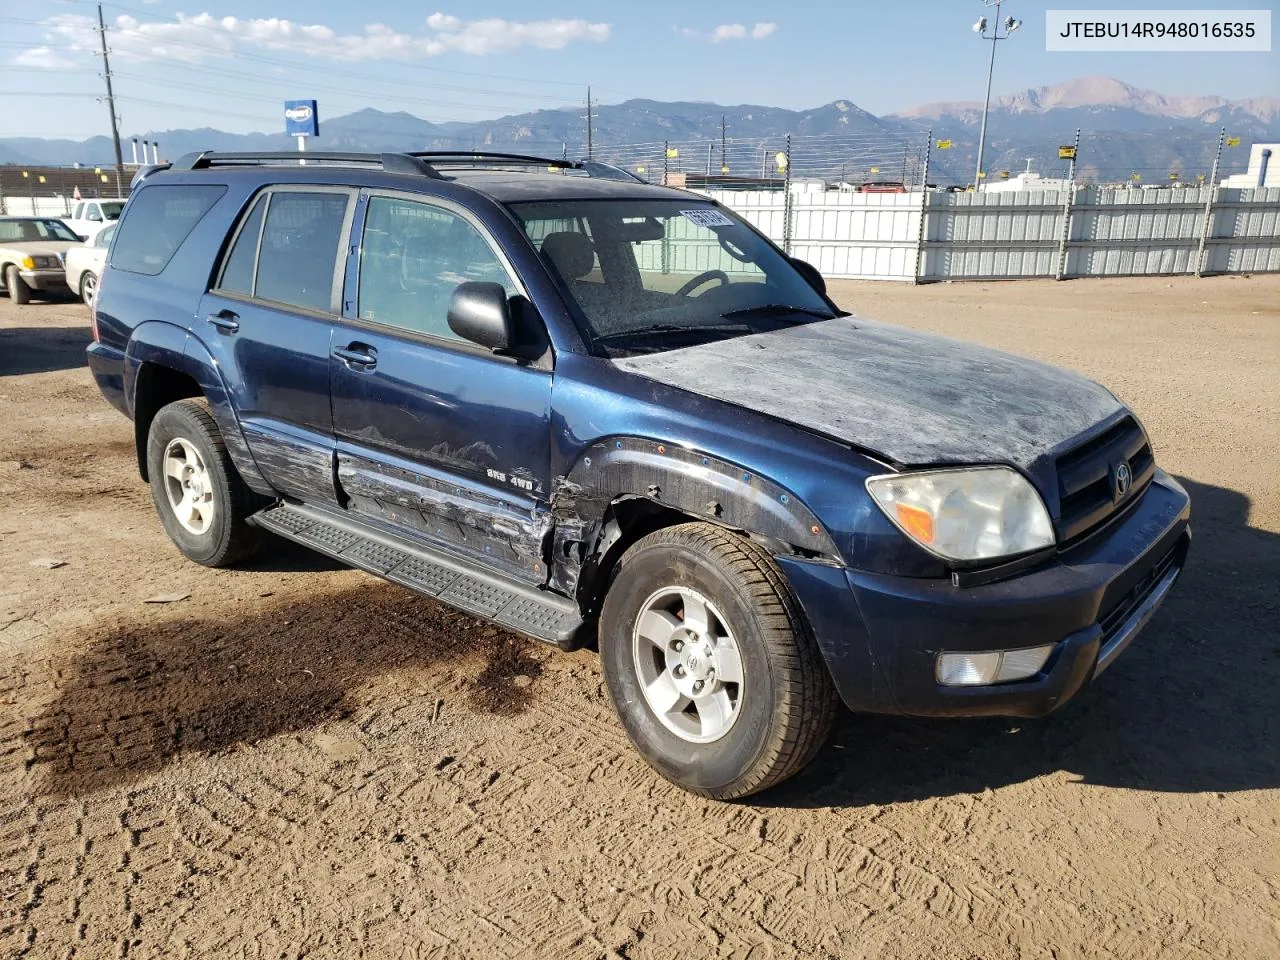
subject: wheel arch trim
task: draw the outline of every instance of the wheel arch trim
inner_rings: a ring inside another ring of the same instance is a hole
[[[813,511],[788,488],[737,463],[676,443],[632,436],[611,436],[586,445],[567,474],[555,478],[552,501],[555,536],[552,561],[553,581],[560,589],[579,595],[579,575],[592,565],[597,566],[617,540],[616,531],[610,532],[610,519],[621,502],[640,500],[693,521],[702,521],[745,533],[776,549],[839,563],[840,554],[829,532]]]
[[[140,474],[144,480],[148,479],[146,460],[146,433],[150,421],[139,416],[138,386],[147,382],[146,367],[150,365],[187,376],[194,382],[209,405],[235,467],[246,484],[255,492],[273,495],[270,487],[258,468],[243,434],[226,386],[214,360],[202,343],[191,337],[186,329],[164,321],[147,321],[135,327],[125,350],[124,373],[124,391],[135,426],[135,437]]]

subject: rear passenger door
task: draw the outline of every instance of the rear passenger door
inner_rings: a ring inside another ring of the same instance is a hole
[[[329,391],[330,327],[339,311],[346,247],[354,206],[354,190],[281,184],[256,194],[237,226],[213,287],[203,299],[194,329],[219,364],[246,439],[261,472],[279,493],[311,502],[337,503],[333,471],[334,446]]]
[[[454,289],[462,282],[480,280],[501,283],[527,322],[540,324],[503,254],[471,214],[442,200],[376,193],[360,199],[343,317],[335,323],[330,369],[339,481],[350,511],[531,583],[544,582],[543,542],[550,528],[547,506],[550,462],[549,412],[552,382],[549,352],[540,363],[501,357],[456,336],[447,325],[447,310]]]

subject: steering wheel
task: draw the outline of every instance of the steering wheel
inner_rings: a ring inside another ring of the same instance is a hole
[[[712,269],[703,272],[692,278],[684,284],[675,292],[674,296],[686,296],[703,284],[713,280],[719,281],[721,285],[728,285],[730,281],[726,273],[718,269]]]

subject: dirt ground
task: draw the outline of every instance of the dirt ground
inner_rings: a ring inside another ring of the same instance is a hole
[[[1152,434],[1160,462],[1191,489],[1196,537],[1187,575],[1144,635],[1103,679],[1046,721],[930,721],[844,716],[821,759],[801,777],[744,805],[693,799],[658,779],[629,747],[606,699],[594,653],[560,654],[284,544],[241,571],[211,571],[184,561],[164,536],[136,470],[129,423],[101,400],[83,364],[88,312],[77,304],[0,305],[0,957],[578,957],[1272,958],[1280,947],[1280,277],[908,286],[834,283],[836,299],[856,312],[1031,354],[1096,376],[1137,408]]]

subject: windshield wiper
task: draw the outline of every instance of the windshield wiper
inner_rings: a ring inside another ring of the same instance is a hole
[[[668,323],[658,323],[633,329],[597,336],[596,340],[602,342],[667,333],[682,333],[699,334],[704,332],[719,333],[730,333],[744,331],[751,329],[745,324],[693,325],[680,325]]]
[[[720,315],[724,318],[758,316],[785,312],[798,313],[821,319],[834,319],[833,315],[826,311],[796,305],[782,304],[762,304],[730,310]]]

